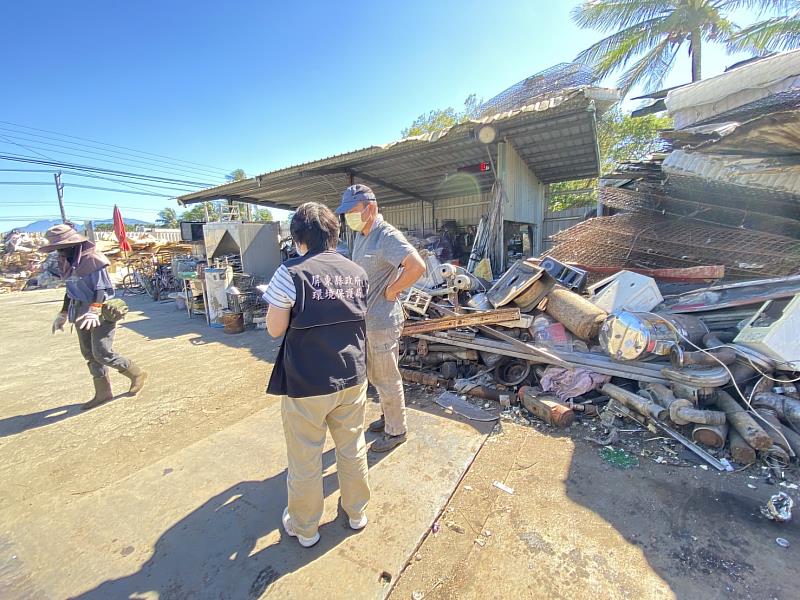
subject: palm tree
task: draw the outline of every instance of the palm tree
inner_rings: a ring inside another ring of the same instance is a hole
[[[769,3],[774,10],[780,11],[777,16],[765,19],[736,32],[729,40],[728,47],[730,51],[754,51],[758,53],[774,50],[788,50],[800,47],[800,0],[786,0]]]
[[[572,18],[578,26],[615,32],[579,54],[578,60],[593,65],[599,80],[620,69],[627,68],[617,82],[625,95],[636,84],[644,84],[647,89],[659,87],[671,69],[681,48],[687,46],[691,61],[692,82],[701,79],[702,45],[704,41],[726,40],[737,28],[726,16],[734,9],[742,7],[768,7],[786,0],[586,0],[573,9]],[[633,63],[628,69],[628,63],[635,59]]]

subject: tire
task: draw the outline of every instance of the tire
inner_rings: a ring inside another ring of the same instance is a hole
[[[141,287],[132,273],[129,273],[124,276],[120,285],[124,295],[138,295],[144,292]]]
[[[155,299],[154,292],[154,287],[153,280],[143,274],[140,279],[141,284],[146,294]]]

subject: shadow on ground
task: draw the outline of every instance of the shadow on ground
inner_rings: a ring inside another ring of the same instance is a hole
[[[795,570],[788,566],[800,564],[800,524],[796,521],[779,525],[762,517],[758,510],[770,496],[783,488],[765,483],[760,469],[752,468],[745,472],[759,477],[751,479],[743,473],[721,474],[696,468],[659,465],[648,459],[640,459],[640,465],[630,470],[620,470],[603,462],[596,447],[584,442],[576,442],[566,486],[567,497],[591,510],[613,526],[627,541],[640,549],[651,567],[668,585],[679,600],[692,600],[696,598],[796,598],[798,580]],[[793,542],[789,549],[780,547],[775,541],[778,536]]]
[[[271,584],[329,552],[347,538],[360,533],[349,528],[346,515],[339,505],[337,519],[320,527],[321,540],[314,547],[305,549],[283,531],[280,518],[287,503],[286,488],[286,471],[262,481],[244,481],[213,497],[172,526],[159,537],[149,558],[138,571],[122,578],[106,581],[91,590],[74,597],[81,600],[101,600],[136,597],[155,592],[159,598],[225,598],[239,600],[260,598]],[[327,498],[338,489],[338,477],[333,473],[323,477],[323,492]],[[331,449],[323,454],[323,470],[334,463],[335,450]],[[369,468],[373,467],[387,455],[369,454]],[[264,547],[259,549],[259,540],[272,534],[273,540]],[[135,552],[133,546],[121,550],[123,556]],[[280,535],[279,540],[273,532],[277,529]]]

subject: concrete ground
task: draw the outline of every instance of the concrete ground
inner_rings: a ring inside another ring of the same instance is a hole
[[[285,502],[285,459],[278,405],[262,393],[276,345],[258,330],[230,337],[178,312],[172,306],[138,299],[119,334],[117,349],[152,369],[148,388],[136,399],[123,396],[105,406],[82,414],[77,408],[90,394],[88,377],[73,335],[50,336],[50,322],[59,305],[59,292],[44,291],[0,296],[0,453],[0,598],[328,598],[564,598],[795,599],[800,588],[800,527],[797,520],[781,525],[764,520],[758,510],[772,493],[784,489],[800,500],[798,491],[767,482],[758,467],[727,475],[697,467],[656,464],[653,459],[666,451],[663,440],[643,441],[652,435],[626,434],[625,440],[638,439],[639,466],[621,471],[601,459],[598,447],[585,440],[596,421],[573,425],[569,433],[504,421],[487,437],[491,425],[473,424],[442,412],[420,388],[409,386],[411,436],[408,443],[369,465],[374,493],[367,530],[354,535],[337,512],[335,466],[329,445],[324,456],[326,507],[320,545],[307,551],[281,533],[277,523]],[[495,480],[513,489],[512,495],[493,486]],[[115,374],[114,382],[121,392],[126,381]],[[787,549],[775,543],[777,536],[790,541]]]
[[[370,523],[361,533],[352,532],[338,511],[334,453],[329,442],[324,455],[326,507],[319,545],[307,551],[283,533],[278,523],[285,504],[285,453],[278,401],[263,394],[270,363],[278,347],[260,330],[230,336],[176,310],[173,304],[157,304],[141,297],[131,301],[132,313],[118,331],[116,349],[151,371],[150,383],[136,399],[124,396],[127,380],[117,374],[111,375],[119,398],[92,411],[80,412],[79,405],[91,396],[91,383],[74,335],[51,335],[50,324],[60,305],[60,291],[38,291],[0,296],[0,327],[4,341],[0,348],[0,482],[0,598],[323,598],[383,598],[387,593],[486,438],[492,425],[475,426],[449,417],[427,402],[409,404],[410,441],[390,454],[371,457],[370,473],[373,496],[368,512]],[[368,417],[375,418],[379,409],[370,403]]]
[[[637,440],[639,465],[623,471],[602,460],[597,446],[586,441],[596,421],[589,420],[586,425],[573,425],[569,434],[558,432],[543,425],[525,426],[503,421],[499,432],[490,436],[443,513],[437,533],[429,535],[404,572],[389,599],[567,599],[571,600],[626,599],[723,599],[792,600],[800,597],[800,525],[796,516],[800,494],[794,489],[766,482],[761,469],[754,467],[735,473],[720,473],[695,466],[666,466],[653,461],[664,448],[663,438],[644,443],[654,435],[633,432],[623,437]],[[787,490],[795,499],[795,520],[782,525],[761,517],[759,509],[772,494]],[[493,486],[496,480],[514,489],[512,495]],[[775,541],[779,536],[789,541],[789,548],[780,547]],[[796,469],[790,475],[790,481],[799,482]]]

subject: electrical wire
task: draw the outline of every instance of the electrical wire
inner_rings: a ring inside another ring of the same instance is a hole
[[[124,181],[125,177],[116,178],[106,177],[67,170],[61,170],[60,172],[66,175],[73,175],[79,177],[98,179],[109,181],[125,185]],[[137,184],[127,184],[136,187],[140,189],[151,188],[167,189],[167,190],[191,192],[196,190],[188,188],[178,188],[170,185],[166,186],[143,183]],[[52,169],[10,169],[0,168],[0,172],[48,173],[52,174],[59,172]]]
[[[155,168],[148,166],[148,168],[154,172],[161,173],[172,176],[185,176],[183,172],[178,172],[171,169]],[[129,167],[140,168],[144,165],[123,161],[107,159],[101,159],[107,163]],[[80,158],[86,158],[96,160],[98,157],[85,154],[70,152],[59,151],[59,154],[69,156]],[[35,149],[47,150],[47,148],[38,147],[20,146],[38,154]]]
[[[36,128],[7,121],[0,121],[0,124],[9,125],[26,130],[37,131],[68,138],[80,140],[103,146],[125,150],[140,154],[152,156],[160,158],[164,158],[174,162],[178,162],[196,166],[205,167],[225,173],[229,173],[233,171],[232,169],[227,169],[202,163],[187,161],[163,155],[139,150],[124,146],[111,144],[77,136],[57,132],[45,129]],[[38,135],[36,134],[26,133],[29,135]],[[47,136],[38,136],[42,138]]]
[[[115,188],[111,188],[85,185],[81,184],[63,183],[64,187],[87,189],[120,193],[148,196],[168,198],[172,199],[176,197],[175,195],[163,194],[152,192],[129,190],[123,190]],[[0,181],[0,185],[36,186],[52,186],[54,183],[44,182],[26,182]]]
[[[34,148],[58,154],[70,154],[66,150],[76,150],[87,154],[101,157],[122,159],[135,164],[135,166],[148,168],[161,167],[184,174],[202,177],[222,177],[226,175],[204,169],[192,168],[147,158],[133,158],[115,153],[103,152],[79,146],[58,144],[51,142],[47,142],[20,136],[3,133],[0,137],[13,144],[32,149],[12,140],[18,140],[40,144]]]
[[[166,183],[173,183],[201,187],[214,187],[215,184],[186,180],[174,179],[153,175],[147,175],[139,173],[96,167],[74,163],[69,163],[60,161],[35,159],[30,157],[12,154],[0,154],[0,160],[7,160],[13,162],[18,162],[51,166],[62,168],[106,174],[115,175],[123,175],[129,178]]]

